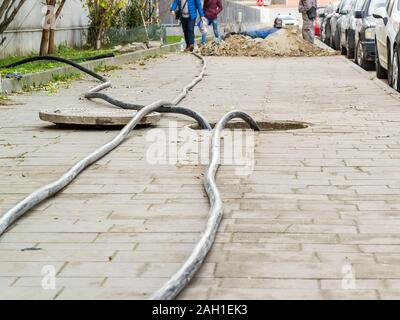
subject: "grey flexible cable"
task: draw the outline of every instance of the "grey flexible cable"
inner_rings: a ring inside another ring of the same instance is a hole
[[[110,141],[96,150],[86,157],[78,162],[58,179],[52,183],[48,184],[32,193],[21,201],[16,205],[5,213],[0,219],[0,236],[4,233],[7,228],[20,217],[30,209],[61,190],[71,183],[83,170],[100,159],[120,145],[128,136],[130,132],[134,129],[141,119],[149,113],[154,111],[162,105],[169,102],[165,101],[157,101],[141,109],[119,133],[119,134]]]
[[[4,233],[7,228],[25,213],[32,208],[58,192],[69,184],[86,168],[103,157],[114,149],[126,139],[130,131],[133,130],[137,123],[137,119],[141,120],[148,110],[155,111],[163,106],[170,106],[175,103],[179,103],[196,84],[202,80],[205,71],[206,63],[205,59],[201,57],[203,63],[203,67],[198,77],[183,88],[182,92],[172,101],[162,101],[160,100],[140,109],[136,115],[132,119],[120,132],[114,139],[102,146],[85,158],[77,163],[61,177],[55,181],[35,191],[19,202],[0,217],[0,236]],[[73,66],[87,73],[104,82],[88,92],[94,92],[105,89],[111,85],[109,81],[103,77],[75,63],[68,60],[56,57],[33,57],[14,64],[15,65],[46,59],[64,62]],[[174,110],[171,109],[171,113],[175,113]],[[197,117],[201,119],[205,119],[201,116]],[[211,126],[207,122],[207,127]]]
[[[220,148],[221,134],[224,129],[226,124],[231,120],[235,118],[240,118],[249,124],[252,129],[256,131],[260,130],[256,122],[246,113],[238,111],[231,111],[222,117],[216,126],[213,131],[211,150],[211,157],[210,161],[203,184],[208,196],[210,204],[210,209],[206,226],[201,235],[199,240],[190,255],[177,272],[156,292],[152,295],[151,299],[158,300],[170,300],[176,297],[179,293],[189,282],[201,266],[204,260],[212,246],[223,215],[223,203],[215,180],[216,174],[220,164]]]
[[[188,108],[176,106],[185,98],[187,94],[197,83],[201,81],[204,76],[207,65],[207,61],[200,55],[196,53],[191,53],[195,56],[202,61],[203,65],[202,69],[199,75],[190,83],[185,87],[182,91],[170,104],[162,106],[155,111],[162,113],[173,113],[185,115],[190,117],[196,120],[199,124],[201,128],[211,130],[211,127],[206,119],[199,113]],[[85,98],[90,99],[100,99],[120,108],[126,109],[139,110],[144,107],[143,105],[137,104],[127,103],[110,96],[111,95],[99,92],[111,86],[111,82],[106,82],[90,90],[89,92],[85,94]]]
[[[185,87],[182,91],[172,102],[166,101],[157,101],[145,107],[139,105],[127,104],[105,95],[102,99],[123,108],[139,109],[138,113],[131,120],[120,132],[116,137],[77,163],[60,178],[34,192],[18,203],[0,218],[0,237],[8,227],[31,208],[63,189],[81,173],[86,168],[97,161],[117,147],[124,141],[144,116],[151,112],[156,111],[186,114],[196,119],[203,128],[210,128],[209,123],[198,113],[190,109],[174,106],[186,97],[189,90],[202,80],[207,64],[203,57],[194,54],[204,62],[201,74]],[[219,122],[214,130],[212,142],[212,156],[204,184],[211,206],[207,225],[193,251],[181,267],[164,286],[153,295],[151,299],[172,299],[183,289],[200,267],[212,245],[221,220],[223,215],[223,204],[215,180],[215,176],[219,166],[220,158],[220,141],[221,133],[227,123],[234,118],[240,118],[247,122],[253,130],[259,130],[256,122],[246,113],[233,111],[224,116]],[[110,82],[106,78],[100,79],[97,74],[96,78],[104,82],[87,92],[88,98],[98,98],[101,96],[89,96],[111,86]]]
[[[138,110],[142,109],[145,105],[125,103],[106,94],[99,92],[105,89],[111,87],[111,83],[108,79],[85,67],[73,61],[55,56],[37,56],[33,57],[29,57],[5,66],[1,66],[0,68],[12,68],[21,65],[33,62],[46,60],[59,62],[67,64],[97,79],[103,83],[89,90],[84,96],[89,99],[96,98],[105,100],[111,104],[120,108]],[[199,113],[188,108],[174,106],[177,104],[186,96],[187,92],[197,84],[203,78],[207,65],[206,60],[201,56],[193,52],[193,55],[200,59],[203,65],[201,72],[191,83],[187,85],[179,95],[171,102],[166,105],[160,106],[157,112],[164,113],[172,113],[186,115],[196,120],[203,129],[211,130],[211,127],[205,118]]]

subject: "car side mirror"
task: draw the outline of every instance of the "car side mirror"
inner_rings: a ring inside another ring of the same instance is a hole
[[[362,11],[355,11],[355,18],[359,19],[363,18],[363,14]]]
[[[383,20],[386,26],[387,20],[387,15],[385,7],[380,7],[376,9],[375,10],[373,13],[373,17],[377,19],[383,19]]]
[[[384,17],[383,20],[385,27],[387,25],[388,21],[388,17]]]

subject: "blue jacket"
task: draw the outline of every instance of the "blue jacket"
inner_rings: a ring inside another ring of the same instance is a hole
[[[187,7],[188,5],[189,14],[192,20],[197,18],[197,12],[199,13],[200,17],[204,17],[204,14],[201,2],[200,0],[187,0]],[[174,0],[171,6],[171,11],[175,11],[176,10],[178,6],[180,1],[186,1],[186,0]]]

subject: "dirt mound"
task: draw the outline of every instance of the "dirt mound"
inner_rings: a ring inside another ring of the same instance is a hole
[[[247,36],[241,35],[233,35],[225,39],[225,41],[218,45],[217,43],[213,42],[208,43],[200,49],[201,55],[212,56],[240,56],[263,57],[288,57],[311,56],[322,56],[335,55],[335,52],[323,49],[304,40],[297,29],[282,29],[263,39],[253,39]]]

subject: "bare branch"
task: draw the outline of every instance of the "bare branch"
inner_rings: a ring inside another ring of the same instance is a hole
[[[56,18],[57,20],[60,15],[66,2],[66,0],[62,0],[56,12]]]
[[[13,20],[20,9],[24,4],[27,0],[20,0],[18,1],[16,7],[15,5],[16,1],[14,1],[4,0],[4,2],[0,8],[0,34],[4,32],[9,25]]]
[[[10,3],[13,1],[11,0],[4,0],[2,4],[0,6],[0,21],[1,21],[4,14],[6,10],[10,5]]]

